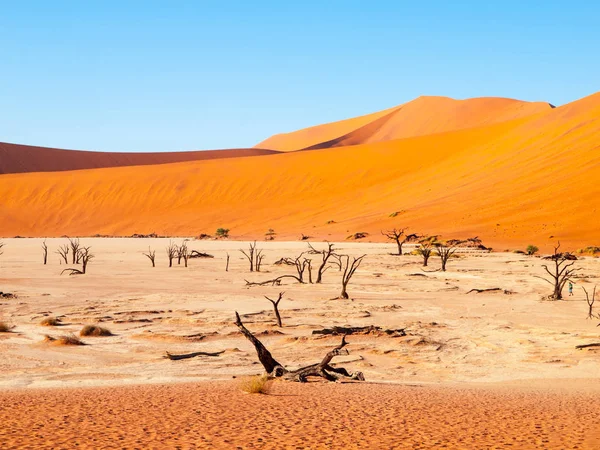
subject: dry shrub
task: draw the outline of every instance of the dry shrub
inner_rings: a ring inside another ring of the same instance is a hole
[[[59,318],[55,317],[47,317],[41,321],[40,324],[40,325],[45,326],[57,326],[61,325],[61,321]]]
[[[110,330],[107,329],[99,326],[93,325],[87,325],[82,328],[83,329],[79,332],[80,336],[97,336],[95,337],[104,336],[111,336],[113,335]]]
[[[247,377],[241,380],[240,385],[241,390],[247,393],[256,394],[268,394],[271,389],[272,380],[265,374],[265,375]]]
[[[54,345],[85,345],[78,337],[71,333],[72,334],[58,336],[57,338],[47,335],[44,337],[44,342],[50,343]]]
[[[13,328],[14,327],[10,325],[5,322],[1,322],[0,320],[0,333],[6,333],[11,332],[11,331]]]

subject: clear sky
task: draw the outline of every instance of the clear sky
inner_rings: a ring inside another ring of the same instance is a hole
[[[422,95],[442,95],[456,98],[499,96],[563,104],[600,90],[600,2],[590,0],[502,1],[461,0],[449,1],[356,0],[202,1],[109,1],[18,1],[0,3],[0,141],[67,148],[112,151],[164,151],[243,147],[252,146],[272,134],[368,113],[397,105]]]

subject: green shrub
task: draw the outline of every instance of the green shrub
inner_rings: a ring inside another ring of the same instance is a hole
[[[528,245],[526,249],[527,256],[528,255],[533,255],[539,251],[539,249],[537,246],[533,245]]]
[[[216,231],[216,236],[220,238],[225,238],[229,236],[229,231],[231,230],[224,228],[218,228]]]

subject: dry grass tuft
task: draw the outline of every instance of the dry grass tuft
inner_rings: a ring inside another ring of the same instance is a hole
[[[247,393],[256,394],[267,394],[270,392],[272,383],[273,380],[269,379],[267,375],[263,375],[259,376],[253,376],[245,378],[241,380],[240,385],[241,390]]]
[[[61,325],[61,321],[59,318],[55,317],[45,317],[40,323],[40,325],[45,326],[57,326]]]
[[[6,333],[11,332],[11,331],[14,327],[10,325],[5,322],[0,322],[0,333]]]
[[[72,334],[58,336],[57,338],[47,335],[44,337],[44,342],[53,344],[54,345],[85,345],[78,337],[71,333]]]
[[[87,325],[82,328],[82,329],[79,334],[81,336],[97,336],[95,337],[104,336],[111,336],[113,335],[111,331],[105,328],[95,325]]]

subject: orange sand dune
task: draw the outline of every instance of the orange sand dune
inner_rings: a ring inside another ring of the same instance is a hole
[[[600,93],[567,105],[527,117],[480,127],[405,139],[322,150],[143,167],[129,167],[56,173],[6,175],[0,176],[0,235],[123,235],[152,232],[175,235],[194,235],[224,226],[237,238],[261,237],[269,227],[278,232],[278,239],[297,238],[301,232],[319,239],[342,239],[351,233],[364,231],[381,240],[380,229],[395,226],[410,226],[414,231],[459,236],[478,235],[496,248],[523,246],[530,243],[545,245],[558,238],[570,246],[599,245],[600,235],[597,220],[600,204],[600,183],[597,178],[600,167]]]
[[[507,121],[528,116],[547,111],[552,108],[551,104],[540,102],[526,102],[503,98],[477,98],[465,100],[456,100],[445,97],[432,97],[424,96],[400,106],[373,114],[357,118],[309,128],[290,133],[276,135],[260,143],[257,147],[281,150],[318,149],[379,142],[470,128]]]
[[[14,173],[60,171],[123,166],[164,164],[176,162],[226,158],[270,154],[276,152],[257,148],[247,149],[179,152],[161,153],[112,153],[69,150],[4,143],[0,142],[0,174]]]
[[[410,386],[361,384],[275,383],[271,395],[251,395],[242,393],[234,381],[192,384],[18,391],[0,393],[0,422],[0,440],[6,448],[77,448],[86,449],[109,448],[197,448],[232,449],[236,448],[285,449],[356,449],[361,448],[404,449],[463,448],[482,449],[515,448],[597,449],[600,445],[600,408],[597,391],[526,388],[495,388]]]

